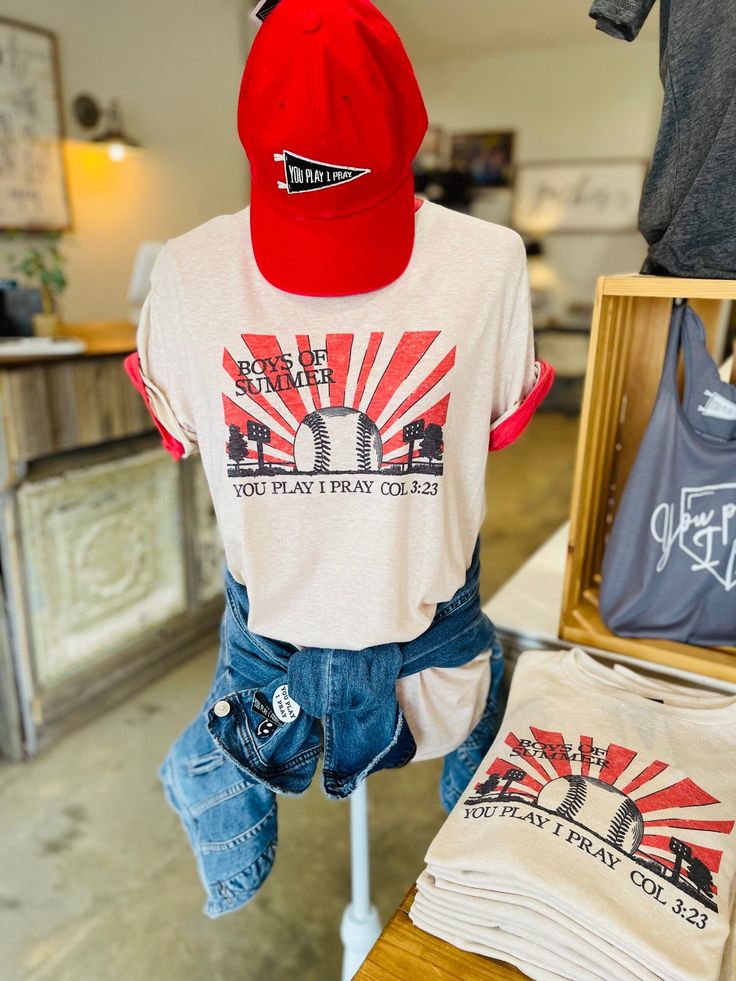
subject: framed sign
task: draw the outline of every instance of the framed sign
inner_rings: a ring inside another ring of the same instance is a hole
[[[63,126],[56,36],[50,31],[0,17],[0,230],[18,229],[25,231],[64,231],[71,227],[63,144]]]
[[[521,231],[537,236],[558,232],[573,232],[584,233],[637,231],[638,209],[647,168],[646,160],[622,160],[607,161],[531,163],[517,166],[513,210],[513,225]]]

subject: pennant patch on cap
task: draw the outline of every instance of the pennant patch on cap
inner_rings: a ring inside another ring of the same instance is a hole
[[[370,173],[370,169],[341,166],[302,157],[286,150],[279,154],[275,153],[274,160],[284,162],[285,182],[278,181],[278,188],[286,190],[290,194],[301,193],[321,190],[350,182]]]
[[[281,2],[281,0],[261,0],[251,14],[251,19],[258,23],[262,23],[268,16]]]

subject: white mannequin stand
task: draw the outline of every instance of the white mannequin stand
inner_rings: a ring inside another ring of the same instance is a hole
[[[340,934],[344,949],[342,972],[342,981],[350,981],[356,973],[381,932],[381,926],[377,910],[371,903],[370,892],[370,866],[367,789],[364,780],[359,785],[350,798],[351,885],[351,902],[345,909],[341,920]]]

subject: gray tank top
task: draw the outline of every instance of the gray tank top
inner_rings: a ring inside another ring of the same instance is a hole
[[[736,645],[736,387],[721,380],[716,365],[707,352],[702,321],[686,303],[673,312],[662,378],[652,415],[619,507],[603,561],[599,611],[608,628],[622,636],[662,638],[707,646]],[[681,403],[676,383],[680,346],[684,354],[685,386]]]

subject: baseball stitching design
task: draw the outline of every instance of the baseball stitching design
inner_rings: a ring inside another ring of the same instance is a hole
[[[574,775],[566,777],[569,784],[569,789],[564,799],[557,809],[559,814],[565,818],[570,820],[574,819],[581,809],[585,801],[586,795],[586,783],[584,777]]]
[[[371,447],[373,436],[372,430],[365,416],[361,415],[358,419],[357,424],[357,444],[356,448],[357,452],[358,466],[359,470],[368,471],[371,469]]]
[[[330,448],[326,422],[317,412],[313,412],[304,418],[303,423],[310,429],[314,436],[314,447],[315,451],[314,466],[314,472],[328,472],[330,463]]]
[[[619,848],[624,849],[624,842],[627,834],[632,825],[636,826],[638,823],[637,818],[641,819],[639,812],[631,800],[628,799],[623,801],[612,819],[608,836],[608,840]]]

